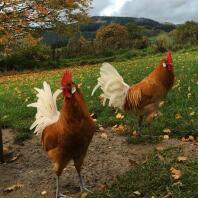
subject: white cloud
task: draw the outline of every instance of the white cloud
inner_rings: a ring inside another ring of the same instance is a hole
[[[98,0],[93,0],[93,5],[94,9],[91,11],[91,15],[95,15],[118,16],[141,17],[149,18],[162,22],[167,22],[182,23],[188,20],[191,20],[198,21],[198,0],[104,0],[106,1]]]
[[[120,11],[123,7],[128,1],[132,1],[130,0],[110,0],[109,5],[100,12],[100,15],[103,16],[112,16],[116,14],[119,14]]]

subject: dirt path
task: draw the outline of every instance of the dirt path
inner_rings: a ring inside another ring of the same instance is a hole
[[[42,197],[55,198],[55,175],[52,170],[51,164],[40,146],[39,140],[36,136],[32,140],[25,141],[23,145],[16,145],[12,143],[12,132],[7,129],[4,133],[4,137],[5,149],[10,145],[13,147],[7,149],[13,151],[12,156],[9,157],[14,161],[0,165],[0,197],[9,198],[38,198]],[[115,181],[117,176],[122,174],[127,171],[130,167],[145,161],[146,157],[152,150],[155,147],[151,145],[127,145],[126,138],[109,131],[107,134],[107,139],[101,137],[101,132],[96,133],[90,146],[89,151],[85,160],[82,172],[85,182],[91,190],[100,189],[107,185],[110,186]],[[64,171],[61,178],[61,187],[62,192],[73,197],[78,197],[79,193],[79,184],[76,172],[72,163],[70,163]],[[19,189],[9,193],[3,193],[4,189],[16,184],[24,185]],[[188,145],[186,152],[189,153],[195,153],[194,157],[198,158],[198,147],[189,147]],[[160,144],[165,147],[168,146],[175,146],[181,144],[176,139],[168,142]],[[48,192],[45,196],[40,194],[44,191]],[[195,152],[188,152],[195,148]],[[13,157],[18,156],[18,157],[15,161]]]

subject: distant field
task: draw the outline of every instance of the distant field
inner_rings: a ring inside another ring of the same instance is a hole
[[[172,131],[171,135],[177,135],[182,136],[185,134],[196,134],[198,130],[198,53],[196,49],[183,52],[181,51],[173,54],[173,58],[175,70],[176,82],[174,88],[170,92],[165,102],[165,105],[160,109],[162,116],[158,117],[152,124],[150,129],[154,135],[161,135],[164,128],[168,128]],[[34,102],[36,98],[35,95],[34,87],[41,87],[44,80],[46,80],[51,86],[54,92],[60,85],[60,79],[62,76],[64,69],[59,70],[45,71],[42,72],[0,77],[0,102],[1,106],[0,117],[0,121],[3,126],[14,128],[16,131],[17,139],[25,139],[30,134],[29,127],[34,119],[35,109],[26,107],[27,104]],[[91,98],[91,93],[96,83],[99,72],[100,64],[96,65],[89,65],[82,67],[75,67],[69,68],[73,71],[74,81],[78,84],[82,84],[81,86],[82,92],[88,104],[91,113],[94,113],[97,119],[97,123],[107,127],[111,127],[116,124],[125,124],[129,126],[131,131],[137,128],[137,119],[128,113],[123,120],[116,119],[116,115],[119,111],[102,106],[98,97],[100,92],[98,92]],[[164,53],[159,55],[152,55],[123,62],[113,62],[112,64],[116,67],[127,83],[132,84],[138,82],[151,72],[155,66],[164,57]],[[146,126],[143,131],[146,135],[149,132]],[[59,106],[62,101],[62,97],[59,97]]]

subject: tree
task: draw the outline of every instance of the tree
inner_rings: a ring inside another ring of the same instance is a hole
[[[67,30],[67,28],[72,26],[65,26],[68,24],[74,23],[78,21],[82,22],[88,20],[88,10],[91,4],[91,0],[39,0],[35,1],[31,0],[3,0],[0,4],[0,25],[1,23],[0,32],[0,47],[4,45],[4,49],[11,46],[19,39],[24,38],[28,34],[39,30],[46,29],[50,29],[59,30],[63,32]]]
[[[111,25],[104,26],[99,29],[96,33],[96,42],[98,42],[103,49],[113,48],[116,49],[123,48],[127,47],[128,36],[128,32],[126,27],[122,25],[118,24],[109,24]]]

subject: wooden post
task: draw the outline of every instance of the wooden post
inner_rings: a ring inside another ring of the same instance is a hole
[[[0,125],[0,162],[3,163],[4,162],[3,151],[3,141],[2,132],[2,128]]]

